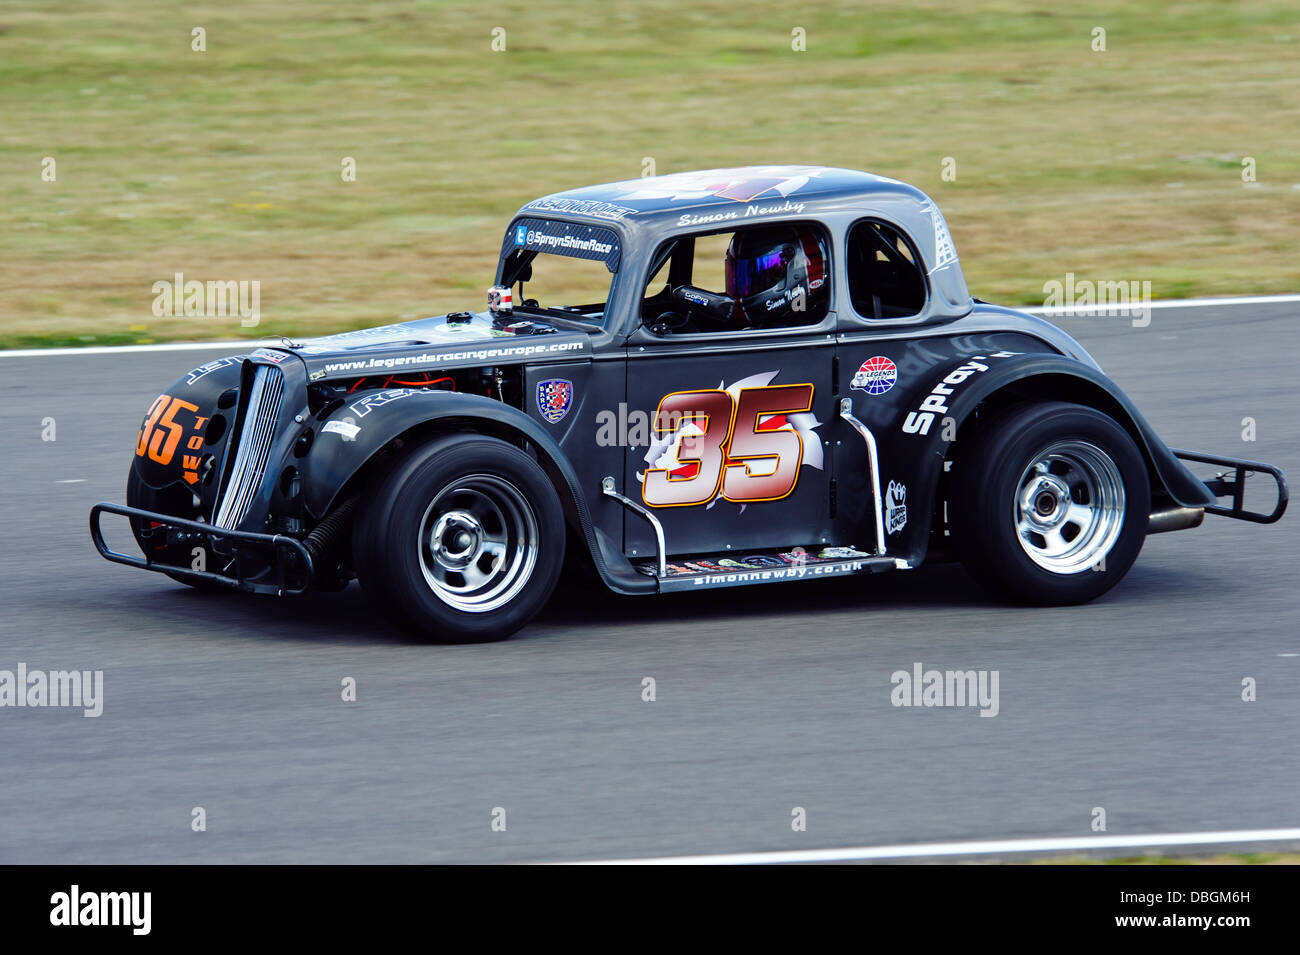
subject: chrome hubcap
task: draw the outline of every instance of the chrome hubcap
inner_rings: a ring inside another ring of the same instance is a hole
[[[1122,531],[1125,508],[1125,489],[1118,466],[1104,450],[1084,441],[1063,441],[1052,444],[1035,456],[1018,481],[1014,504],[1017,538],[1024,552],[1038,565],[1057,574],[1072,574],[1091,569],[1103,561]]]
[[[421,521],[418,546],[422,572],[428,585],[442,601],[463,612],[487,612],[510,602],[526,584],[536,564],[538,543],[537,521],[531,506],[518,487],[495,475],[475,474],[453,481],[435,495]]]

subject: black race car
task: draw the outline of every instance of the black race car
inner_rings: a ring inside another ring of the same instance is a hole
[[[198,586],[283,594],[344,587],[354,576],[392,616],[433,640],[502,638],[526,624],[545,604],[563,570],[589,569],[614,592],[648,594],[909,569],[955,555],[985,584],[1032,604],[1074,604],[1103,594],[1128,571],[1148,534],[1197,526],[1207,512],[1264,523],[1279,520],[1288,501],[1284,476],[1269,465],[1170,450],[1076,341],[1045,320],[971,299],[944,218],[926,194],[900,182],[859,172],[819,167],[763,166],[646,178],[559,193],[525,204],[507,228],[487,312],[457,313],[254,350],[191,369],[151,403],[139,432],[124,506],[99,503],[91,512],[91,537],[102,556]],[[99,525],[106,512],[127,517],[144,557],[110,549]],[[1258,471],[1276,481],[1276,504],[1268,513],[1244,508],[1245,478]],[[1225,469],[1203,482],[1179,458]]]

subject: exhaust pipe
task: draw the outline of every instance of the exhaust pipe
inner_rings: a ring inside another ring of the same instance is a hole
[[[1149,519],[1148,535],[1193,528],[1198,526],[1203,522],[1205,513],[1204,508],[1194,507],[1175,506],[1151,512]]]

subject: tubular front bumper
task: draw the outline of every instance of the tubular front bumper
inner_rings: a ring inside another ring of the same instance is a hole
[[[1218,472],[1213,478],[1203,479],[1203,483],[1218,498],[1231,498],[1231,504],[1209,504],[1204,506],[1204,512],[1262,524],[1274,523],[1283,516],[1290,498],[1285,474],[1279,468],[1259,462],[1175,449],[1170,449],[1179,460],[1213,465],[1231,470]],[[1248,510],[1244,507],[1246,479],[1254,473],[1267,474],[1275,481],[1277,497],[1273,509],[1268,512]]]
[[[285,596],[303,594],[309,587],[315,572],[311,556],[305,545],[297,539],[280,535],[220,529],[206,523],[109,503],[98,503],[91,508],[89,519],[91,539],[100,555],[110,561],[156,572],[168,572],[248,592],[273,594]],[[116,552],[106,544],[100,524],[101,515],[106,513],[151,522],[151,531],[168,533],[169,540],[203,545],[213,561],[221,555],[229,555],[231,575],[159,562],[151,558],[146,548],[144,557]],[[258,580],[245,577],[244,572],[250,556],[261,557],[255,562]]]

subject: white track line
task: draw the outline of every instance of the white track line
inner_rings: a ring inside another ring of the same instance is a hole
[[[1119,310],[1126,313],[1130,310],[1148,308],[1157,309],[1282,304],[1300,302],[1300,293],[1268,296],[1247,296],[1216,298],[1169,299],[1154,300],[1148,303],[1137,302],[1120,304],[1032,306],[1017,306],[1018,309],[1040,315],[1088,314],[1096,311]]]
[[[0,350],[0,358],[19,358],[82,355],[100,355],[221,349],[223,350],[272,346],[279,340],[258,339],[217,342],[188,342],[142,345],[72,347]],[[1138,302],[1136,307],[1157,309],[1235,306],[1296,303],[1300,302],[1300,293],[1268,296],[1251,296],[1157,300],[1144,305]],[[1111,305],[1088,306],[1011,306],[1020,310],[1042,315],[1085,314],[1120,307]]]
[[[1300,840],[1300,828],[1157,834],[973,841],[831,849],[779,851],[650,858],[593,860],[569,864],[586,865],[681,865],[704,864],[720,865],[835,862],[1043,852],[1063,852],[1115,848],[1146,848],[1166,846],[1189,846]]]
[[[140,345],[71,347],[0,350],[0,358],[17,358],[80,355],[99,355],[181,351],[246,349],[276,344],[279,340],[272,342],[263,339],[216,342],[189,342]]]

